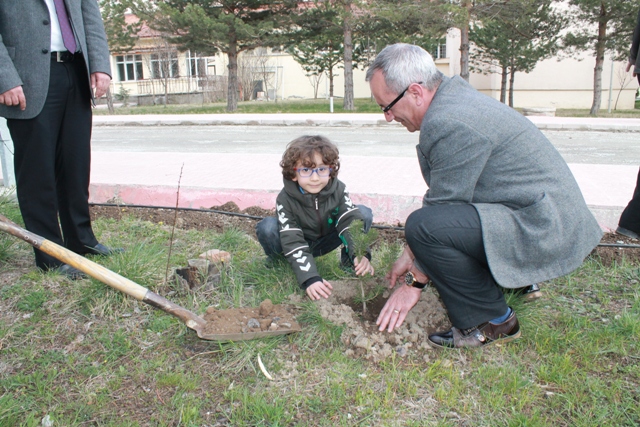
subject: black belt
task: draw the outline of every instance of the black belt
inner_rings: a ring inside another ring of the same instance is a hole
[[[75,54],[68,51],[61,51],[57,52],[51,52],[51,59],[57,62],[71,62],[80,57],[81,53],[80,52],[76,52]]]

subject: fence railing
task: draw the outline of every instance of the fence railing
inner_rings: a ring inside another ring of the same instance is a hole
[[[137,82],[137,91],[139,96],[164,96],[165,92],[165,84],[166,86],[166,92],[170,95],[179,94],[202,93],[205,102],[211,102],[225,98],[226,92],[227,76],[205,76],[203,77],[181,77],[165,79],[153,79],[141,80]]]

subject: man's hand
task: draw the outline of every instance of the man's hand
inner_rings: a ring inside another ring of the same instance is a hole
[[[91,73],[91,88],[94,89],[94,96],[96,99],[101,97],[106,94],[109,87],[111,81],[111,77],[107,74],[99,72]]]
[[[357,276],[363,276],[369,273],[373,276],[374,274],[374,268],[370,263],[369,259],[363,256],[361,260],[356,257],[354,260],[355,272]]]
[[[393,288],[396,284],[398,278],[403,276],[409,271],[413,264],[413,255],[410,249],[406,246],[402,254],[398,259],[393,265],[391,271],[387,273],[386,277],[389,283],[388,284],[389,289]]]
[[[26,99],[23,91],[22,86],[18,86],[0,94],[0,103],[9,106],[19,106],[20,110],[23,111],[26,109]]]
[[[379,331],[384,331],[385,327],[390,334],[396,328],[401,326],[405,319],[408,313],[418,301],[421,295],[421,290],[416,288],[411,287],[401,283],[398,288],[394,291],[381,311],[376,323],[379,327]]]
[[[323,298],[328,298],[331,294],[332,285],[327,281],[323,279],[322,281],[318,281],[310,285],[306,290],[306,292],[310,299],[314,300],[318,300],[322,297]]]
[[[634,65],[630,60],[627,64],[625,71],[628,72],[630,71],[632,66],[634,66]],[[634,78],[636,75],[635,70],[633,73]]]

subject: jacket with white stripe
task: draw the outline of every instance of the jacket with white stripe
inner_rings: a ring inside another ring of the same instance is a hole
[[[351,200],[344,183],[333,177],[327,185],[317,194],[302,193],[298,183],[284,178],[284,187],[277,197],[276,202],[276,215],[279,226],[280,239],[284,255],[290,264],[296,276],[298,284],[304,289],[310,284],[309,279],[315,278],[322,280],[319,275],[309,245],[321,238],[332,233],[338,233],[342,241],[346,242],[347,252],[352,245],[352,240],[347,228],[354,219],[363,219],[362,215],[357,207]],[[354,255],[349,253],[352,260]]]

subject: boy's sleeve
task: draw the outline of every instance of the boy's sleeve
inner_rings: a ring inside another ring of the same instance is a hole
[[[298,223],[296,216],[293,214],[293,210],[288,204],[277,201],[276,206],[276,216],[278,221],[280,238],[283,253],[293,270],[299,285],[302,289],[306,289],[311,283],[322,280],[318,273],[314,258],[306,241],[302,230]]]
[[[345,186],[342,192],[339,208],[339,211],[336,223],[336,229],[347,250],[347,252],[352,262],[354,258],[353,249],[353,243],[349,231],[349,227],[354,220],[358,219],[363,220],[362,214],[356,205],[351,200],[349,194]]]

